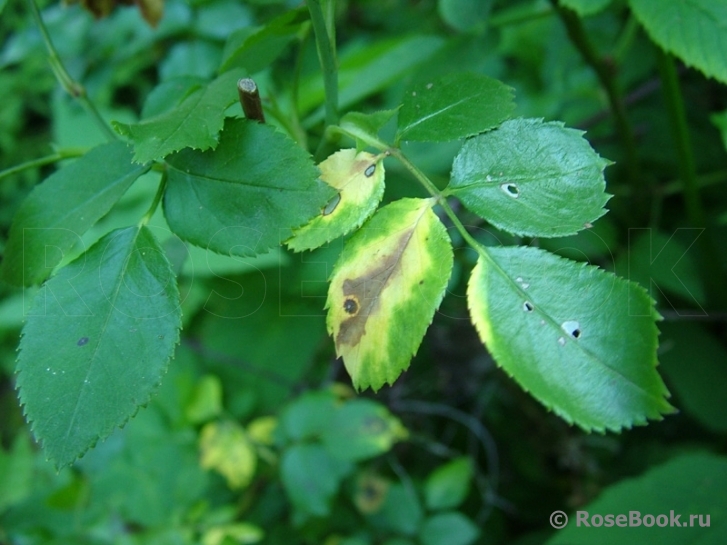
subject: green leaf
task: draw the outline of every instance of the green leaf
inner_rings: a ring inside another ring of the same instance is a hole
[[[302,444],[292,446],[283,453],[280,465],[282,483],[293,505],[301,512],[312,515],[327,516],[330,512],[332,499],[338,489],[340,481],[351,469],[351,465],[347,462],[332,458],[322,446],[315,444]]]
[[[661,0],[629,0],[632,11],[641,24],[645,27],[652,40],[662,48],[683,60],[688,65],[693,66],[708,76],[727,84],[727,63],[725,63],[725,51],[727,51],[727,34],[726,30],[727,12],[727,3],[711,0],[684,0],[668,2]]]
[[[15,436],[11,449],[7,452],[0,448],[0,515],[9,507],[24,500],[33,491],[34,469],[34,459],[32,445],[26,433],[20,433]]]
[[[307,10],[302,7],[297,9],[287,11],[264,26],[255,28],[247,27],[241,28],[230,35],[225,45],[220,72],[224,72],[236,67],[247,69],[248,73],[253,74],[267,67],[284,51],[286,47],[296,36],[302,25],[308,19]]]
[[[238,72],[229,72],[220,76],[205,86],[191,93],[176,107],[158,115],[134,124],[113,123],[116,130],[121,134],[131,139],[135,148],[134,161],[142,163],[162,158],[176,151],[186,148],[204,150],[217,147],[219,134],[223,126],[225,109],[239,99],[236,84],[239,77]]]
[[[401,199],[379,210],[347,243],[334,268],[327,299],[327,327],[335,341],[337,354],[341,356],[356,389],[371,387],[376,390],[386,383],[391,384],[408,366],[422,339],[444,294],[453,264],[453,252],[446,230],[431,209],[433,200]]]
[[[429,509],[448,509],[457,507],[464,501],[468,493],[472,476],[472,461],[466,457],[461,457],[437,468],[428,478],[425,484],[425,494],[426,504]]]
[[[698,324],[686,321],[664,322],[661,327],[661,370],[676,397],[675,405],[697,420],[706,428],[716,433],[727,433],[727,398],[724,394],[724,386],[727,382],[727,351],[719,341]]]
[[[336,410],[332,417],[329,412],[329,419],[327,425],[323,430],[322,441],[324,445],[334,457],[352,461],[359,461],[374,457],[389,451],[394,443],[406,437],[407,433],[401,422],[390,413],[384,406],[370,400],[362,399],[353,399]]]
[[[357,42],[341,50],[339,56],[339,108],[343,110],[369,96],[401,80],[404,75],[414,70],[425,62],[444,46],[444,40],[435,36],[418,36],[414,35],[369,42]],[[299,92],[299,111],[304,114],[322,104],[325,100],[324,83],[317,70],[312,76],[303,80]],[[323,120],[325,108],[321,107],[307,120],[307,125]]]
[[[376,136],[378,133],[389,121],[397,113],[398,109],[391,109],[387,110],[383,110],[367,114],[359,112],[349,112],[342,117],[340,124],[341,127],[350,131],[353,129],[371,135]]]
[[[560,4],[576,12],[580,17],[584,17],[592,15],[604,10],[611,2],[613,0],[559,0]]]
[[[437,0],[438,11],[443,20],[450,26],[456,30],[461,31],[467,31],[478,25],[487,21],[493,4],[493,0]]]
[[[222,404],[222,384],[219,378],[215,375],[205,375],[198,380],[192,393],[191,398],[185,409],[185,415],[188,421],[195,424],[203,423],[220,415],[223,409]]]
[[[158,85],[150,92],[145,101],[142,110],[142,119],[146,119],[159,116],[175,108],[186,98],[195,91],[206,86],[208,82],[202,77],[186,75],[173,78],[163,82]]]
[[[480,533],[478,528],[466,517],[460,513],[456,512],[437,514],[427,519],[422,526],[420,533],[420,537],[422,545],[468,545],[475,542]]]
[[[396,142],[403,140],[440,142],[460,139],[484,132],[497,126],[509,117],[514,109],[513,90],[500,82],[481,74],[458,72],[416,85],[405,93],[399,115]]]
[[[565,128],[562,123],[530,119],[517,119],[503,123],[497,130],[467,140],[454,162],[449,193],[458,197],[466,207],[498,228],[520,235],[550,237],[570,235],[587,227],[606,212],[604,207],[609,197],[605,192],[604,168],[610,163],[599,156],[577,130]]]
[[[108,212],[130,186],[146,169],[131,162],[131,150],[121,141],[98,146],[69,165],[59,170],[33,189],[16,214],[5,250],[1,273],[4,280],[15,285],[28,285],[37,284],[49,276],[53,269],[80,241],[83,234]]]
[[[336,399],[330,391],[312,391],[305,393],[286,407],[281,416],[281,429],[290,440],[298,440],[318,438],[330,423],[330,416],[336,409]]]
[[[423,516],[423,511],[419,500],[412,486],[407,486],[397,483],[393,483],[388,488],[386,492],[386,496],[379,515],[382,523],[387,528],[399,533],[409,536],[414,536],[419,530]]]
[[[336,190],[336,194],[316,217],[301,228],[294,231],[294,237],[286,242],[289,248],[294,251],[312,250],[348,233],[358,227],[373,214],[382,198],[384,191],[384,175],[383,154],[375,156],[367,152],[358,152],[354,149],[345,149],[334,153],[318,166],[321,172],[320,179]]]
[[[622,545],[628,543],[653,543],[655,534],[660,545],[709,544],[723,543],[727,524],[727,458],[704,452],[697,452],[679,456],[655,468],[636,478],[624,480],[604,490],[599,498],[569,516],[569,522],[566,528],[553,534],[547,545],[595,544],[602,545]],[[586,522],[576,523],[579,514],[587,517]],[[594,515],[600,515],[601,519],[594,521]],[[700,522],[710,525],[706,527],[700,526]],[[612,515],[610,523],[606,515]],[[651,514],[651,521],[645,518]],[[661,529],[664,521],[667,527]],[[634,523],[629,523],[633,516]]]
[[[674,410],[666,400],[668,393],[656,370],[657,331],[655,321],[658,317],[651,300],[642,288],[593,266],[564,259],[537,248],[525,247],[490,248],[479,259],[469,281],[467,297],[472,319],[482,340],[499,365],[538,400],[570,423],[575,423],[585,430],[617,430],[646,422],[647,418],[658,419]]]
[[[164,199],[165,214],[170,227],[178,236],[194,244],[223,254],[247,256],[262,253],[291,236],[293,229],[300,226],[319,213],[334,193],[332,189],[318,179],[318,172],[307,153],[288,138],[270,126],[241,119],[228,119],[218,148],[213,152],[183,150],[168,159],[168,184]]]
[[[46,454],[60,468],[72,462],[100,439],[107,437],[116,427],[124,424],[142,405],[146,404],[159,384],[178,341],[181,316],[177,286],[168,261],[161,248],[146,227],[132,227],[114,231],[103,237],[84,254],[51,278],[35,296],[21,339],[17,384],[20,398],[36,438],[42,442]]]

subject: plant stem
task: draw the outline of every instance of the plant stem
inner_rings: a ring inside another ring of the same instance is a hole
[[[109,141],[113,141],[119,138],[104,120],[96,108],[92,101],[90,101],[83,86],[72,78],[64,66],[47,30],[39,10],[34,0],[27,0],[27,3],[48,51],[50,65],[57,79],[63,88],[68,94],[77,99],[97,123]]]
[[[616,125],[625,153],[627,171],[631,183],[636,187],[642,182],[641,170],[638,156],[636,152],[636,144],[633,130],[627,116],[624,102],[615,80],[611,64],[599,56],[589,39],[580,19],[574,12],[559,5],[558,0],[550,0],[556,12],[562,21],[573,44],[578,50],[583,58],[593,69],[607,94]]]
[[[712,233],[707,229],[708,224],[699,192],[699,183],[690,139],[685,107],[673,58],[667,53],[659,49],[658,60],[664,94],[673,136],[677,149],[679,173],[684,185],[684,197],[687,219],[693,227],[706,229],[703,235],[696,240],[699,253],[699,262],[706,288],[714,300],[723,305],[727,304],[727,291],[721,281],[722,273],[714,271],[715,265],[710,256],[719,256],[721,252],[717,251],[717,247],[712,240]]]
[[[334,0],[327,0],[328,13],[324,14],[321,4],[321,0],[308,0],[307,4],[315,36],[319,58],[323,72],[325,96],[326,120],[327,125],[335,125],[338,121],[338,72],[336,56],[335,33],[332,17]]]
[[[138,225],[142,226],[146,225],[150,221],[154,214],[163,196],[167,183],[167,174],[166,170],[161,173],[161,177],[157,191],[150,207],[141,219]]]
[[[60,150],[55,153],[19,164],[4,170],[0,172],[0,179],[16,174],[25,170],[41,167],[50,164],[52,164],[65,159],[79,157],[86,153],[86,149],[76,148],[69,148],[64,150]]]

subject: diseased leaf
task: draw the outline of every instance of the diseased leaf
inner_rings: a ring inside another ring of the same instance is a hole
[[[307,9],[303,7],[287,11],[264,26],[260,27],[244,27],[232,33],[226,41],[220,71],[224,72],[235,67],[240,67],[246,69],[248,73],[253,74],[267,67],[284,51],[286,46],[294,39],[308,17]]]
[[[384,175],[383,154],[375,156],[367,152],[357,152],[354,148],[335,152],[318,166],[321,172],[320,179],[337,191],[318,216],[299,229],[295,230],[293,238],[285,242],[292,251],[310,250],[321,246],[332,240],[348,233],[359,226],[374,213],[383,196],[384,188]]]
[[[645,28],[653,41],[668,52],[678,57],[688,65],[698,69],[708,76],[727,84],[727,64],[724,59],[727,49],[727,2],[711,0],[685,0],[666,2],[662,0],[628,0],[634,15]]]
[[[461,73],[457,72],[417,85],[405,93],[398,121],[397,142],[401,140],[440,142],[461,139],[492,129],[508,118],[514,109],[513,90],[497,80],[475,73]]]
[[[224,476],[229,487],[233,489],[243,488],[250,484],[254,475],[257,463],[257,458],[255,450],[243,428],[235,422],[231,421],[211,422],[204,426],[200,433],[200,466],[205,469],[213,469]]]
[[[472,319],[481,338],[498,364],[535,398],[570,423],[575,423],[585,430],[617,430],[646,422],[647,418],[656,419],[674,410],[665,399],[669,394],[656,370],[657,329],[654,321],[659,318],[652,301],[641,287],[593,266],[564,259],[537,248],[525,247],[487,248],[487,254],[480,257],[469,281],[467,297]]]
[[[504,122],[498,129],[471,139],[466,142],[454,161],[448,193],[459,198],[467,208],[497,227],[517,235],[551,237],[571,235],[587,227],[607,211],[603,208],[609,197],[605,192],[604,168],[610,163],[599,156],[577,130],[565,128],[562,123],[530,119],[518,119]]]
[[[168,184],[164,199],[165,214],[170,227],[178,236],[194,244],[223,254],[246,256],[262,253],[291,236],[292,231],[318,214],[334,194],[333,190],[318,179],[318,172],[307,153],[288,138],[270,126],[241,119],[228,119],[218,148],[213,152],[183,150],[168,159]]]
[[[558,0],[560,4],[576,12],[580,17],[584,17],[592,15],[604,10],[611,2],[613,0]]]
[[[2,278],[11,284],[29,286],[43,281],[70,250],[81,241],[81,236],[106,214],[131,185],[147,168],[131,163],[131,149],[121,141],[99,146],[67,166],[60,169],[34,188],[22,205],[14,218],[2,263]]]
[[[130,138],[134,144],[134,161],[141,163],[163,158],[176,151],[186,148],[205,150],[217,147],[220,131],[223,126],[225,109],[239,99],[236,84],[240,74],[234,71],[223,74],[205,86],[191,93],[176,107],[158,115],[133,124],[113,123],[116,130],[121,134]]]
[[[347,243],[334,268],[327,299],[327,327],[335,342],[337,355],[341,356],[356,389],[372,387],[375,391],[386,383],[391,384],[408,366],[411,358],[416,352],[445,291],[453,263],[452,247],[444,227],[431,209],[432,200],[414,199],[401,199],[379,210]]]
[[[146,227],[131,227],[111,232],[47,282],[35,296],[21,339],[17,383],[20,398],[36,438],[42,442],[45,452],[60,468],[73,462],[98,440],[107,437],[116,427],[124,424],[150,397],[159,384],[179,337],[181,314],[176,281],[164,252]]]

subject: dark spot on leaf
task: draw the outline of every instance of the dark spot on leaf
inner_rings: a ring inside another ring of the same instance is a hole
[[[533,306],[530,302],[526,301],[523,305],[523,309],[527,312],[531,312],[532,311],[534,307]]]
[[[376,164],[372,164],[368,166],[364,172],[365,176],[368,177],[374,176],[373,175],[374,173],[376,168]]]
[[[424,280],[420,280],[419,283],[419,285],[423,285],[424,284]]]
[[[571,335],[575,338],[579,338],[581,334],[581,333],[579,329],[576,329],[572,331]]]
[[[519,198],[519,189],[517,185],[513,183],[505,183],[500,185],[500,188],[509,196],[515,198]]]
[[[395,246],[395,251],[390,254],[381,255],[377,254],[371,257],[371,268],[359,277],[344,280],[342,288],[344,299],[352,298],[356,300],[359,306],[358,312],[343,321],[340,326],[336,339],[337,344],[357,345],[366,331],[366,323],[369,316],[375,313],[378,307],[380,294],[389,283],[391,278],[395,276],[400,265],[401,256],[408,244],[413,233],[413,228],[403,232]]]
[[[89,342],[89,338],[87,337],[81,337],[77,342],[77,346],[83,346],[87,344]]]
[[[322,215],[325,216],[331,214],[337,207],[341,200],[341,196],[338,192],[327,204],[322,211]]]
[[[344,302],[343,307],[345,312],[351,315],[355,315],[358,312],[359,306],[357,302],[354,297],[348,297]]]

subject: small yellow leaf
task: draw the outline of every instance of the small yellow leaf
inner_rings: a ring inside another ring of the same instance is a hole
[[[230,488],[236,489],[246,487],[251,481],[255,472],[257,460],[255,451],[243,428],[234,422],[227,421],[209,423],[203,427],[200,435],[201,467],[205,469],[213,469],[224,476]]]
[[[384,171],[383,160],[388,154],[373,155],[367,152],[358,152],[354,149],[344,149],[333,154],[318,165],[321,173],[320,179],[339,192],[321,209],[321,214],[294,232],[294,236],[286,243],[291,250],[296,251],[310,250],[321,246],[332,240],[348,233],[362,224],[376,209],[383,195],[384,189]]]
[[[247,429],[248,435],[251,440],[259,444],[271,446],[274,442],[274,434],[278,426],[278,419],[273,416],[265,416],[263,417],[259,417],[248,424]]]

